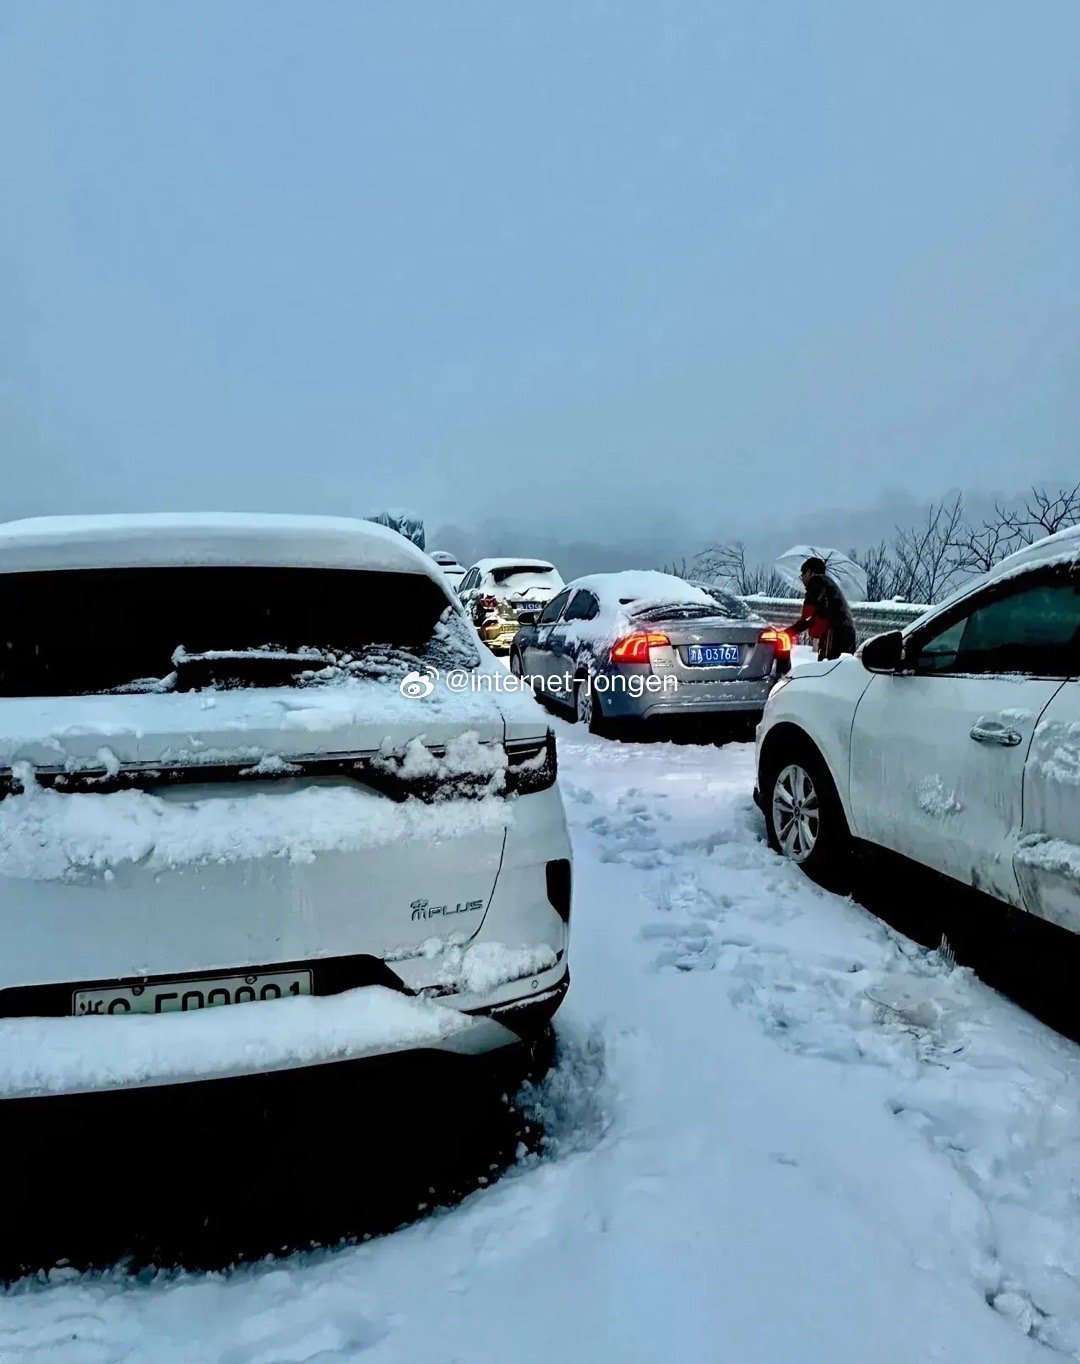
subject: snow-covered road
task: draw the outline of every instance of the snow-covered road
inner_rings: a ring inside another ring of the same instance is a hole
[[[587,1361],[591,1364],[699,1361],[908,1364],[922,1360],[1021,1364],[1053,1349],[1080,1359],[1080,1052],[948,961],[899,937],[855,905],[820,892],[766,850],[752,803],[752,750],[605,743],[559,723],[563,779],[577,852],[572,991],[560,1019],[563,1059],[539,1095],[550,1147],[461,1205],[379,1241],[212,1276],[166,1275],[153,1282],[55,1273],[50,1283],[23,1284],[0,1300],[0,1360],[98,1364],[122,1360],[174,1364],[266,1364],[343,1361]]]

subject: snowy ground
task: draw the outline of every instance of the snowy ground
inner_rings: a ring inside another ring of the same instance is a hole
[[[1077,1050],[942,957],[900,938],[858,907],[820,892],[766,851],[751,800],[752,750],[606,744],[559,723],[562,771],[577,853],[572,992],[560,1017],[564,1058],[540,1095],[550,1146],[456,1208],[369,1244],[209,1276],[163,1275],[154,1282],[57,1274],[0,1298],[0,1360],[101,1364],[119,1360],[179,1364],[282,1364],[286,1361],[588,1361],[592,1364],[730,1360],[739,1364],[908,1364],[924,1360],[1014,1364],[1046,1357],[1043,1346],[1080,1359],[1080,1083]]]

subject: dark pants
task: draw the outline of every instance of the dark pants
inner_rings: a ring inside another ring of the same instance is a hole
[[[854,653],[856,646],[856,637],[853,627],[842,625],[831,629],[819,640],[818,653],[819,661],[833,660],[837,659],[844,653]]]

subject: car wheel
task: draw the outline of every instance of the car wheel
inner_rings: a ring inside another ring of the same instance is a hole
[[[510,650],[509,661],[510,672],[515,676],[519,677],[523,676],[524,672],[523,661],[519,647],[512,646]]]
[[[762,801],[770,847],[797,865],[819,884],[834,890],[845,890],[850,883],[852,842],[842,804],[824,761],[809,745],[785,748],[770,764],[762,786]]]
[[[588,728],[590,733],[599,734],[603,732],[603,719],[591,678],[587,675],[574,680],[574,719]]]

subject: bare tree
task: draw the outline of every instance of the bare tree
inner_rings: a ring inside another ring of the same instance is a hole
[[[897,568],[897,594],[909,601],[932,603],[940,599],[958,575],[954,559],[954,548],[963,527],[962,498],[958,495],[950,502],[942,501],[929,505],[925,519],[919,525],[904,529],[898,528],[892,544],[892,552]]]
[[[1060,488],[1054,491],[1044,486],[1031,488],[1022,506],[1016,514],[1019,529],[1028,543],[1046,534],[1052,534],[1059,530],[1080,522],[1080,482],[1070,489]]]
[[[995,501],[993,514],[978,527],[960,526],[952,550],[952,563],[959,573],[980,573],[988,571],[1009,554],[1039,538],[1080,521],[1080,483],[1070,489],[1032,486],[1022,503],[1010,506]]]
[[[878,545],[866,550],[851,549],[850,557],[864,569],[867,581],[866,595],[868,601],[888,601],[899,593],[898,579],[899,575],[897,562],[888,543],[883,540]]]
[[[739,595],[789,596],[792,588],[771,565],[748,561],[745,544],[741,540],[716,544],[701,551],[691,561],[691,577],[727,586]]]
[[[987,572],[998,562],[1024,543],[1022,532],[1017,520],[1017,512],[995,501],[993,515],[976,528],[966,524],[958,527],[955,539],[950,551],[954,571],[958,574],[973,574]]]
[[[744,585],[747,575],[747,558],[745,544],[739,540],[714,544],[699,552],[692,558],[692,576],[705,581],[727,585],[740,594],[745,591]]]
[[[679,560],[674,560],[661,566],[660,572],[684,579],[694,577],[693,561],[684,557]]]

